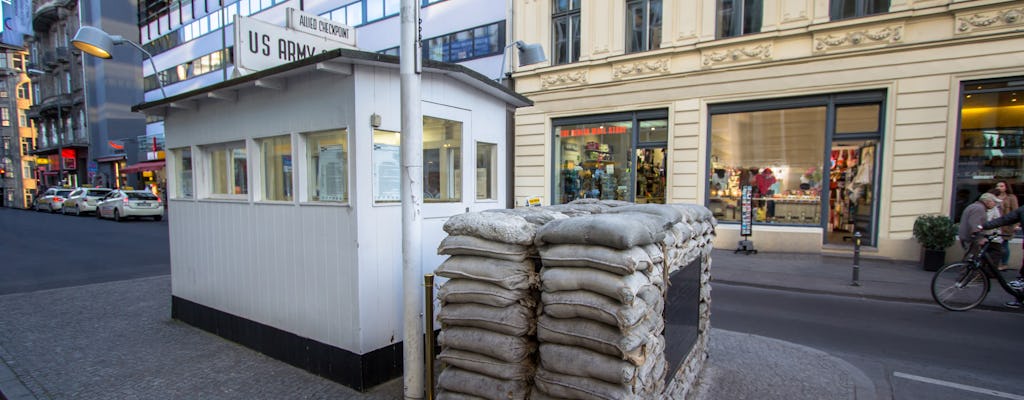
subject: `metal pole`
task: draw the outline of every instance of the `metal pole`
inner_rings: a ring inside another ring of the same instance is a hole
[[[434,274],[425,274],[424,278],[425,294],[424,298],[425,302],[425,337],[426,341],[425,350],[425,380],[426,384],[425,391],[427,400],[434,400],[434,375],[433,371],[434,357],[434,311],[433,302],[434,292],[433,287]]]
[[[852,286],[860,286],[859,281],[859,271],[860,273],[859,259],[862,236],[859,231],[854,233],[854,250],[852,274]]]
[[[404,317],[403,337],[404,399],[423,399],[423,380],[423,339],[419,290],[419,280],[422,275],[421,256],[423,174],[421,92],[421,84],[418,65],[419,27],[419,0],[402,0],[400,9],[401,21],[400,64],[401,140],[401,164],[402,242]]]

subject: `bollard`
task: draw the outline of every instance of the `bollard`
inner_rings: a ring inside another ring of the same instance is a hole
[[[433,325],[434,320],[433,299],[433,284],[434,274],[424,274],[425,298],[425,325],[426,331],[425,340],[425,391],[427,400],[434,400],[434,376],[433,372],[434,360],[434,333]]]
[[[859,261],[860,248],[861,244],[862,236],[860,232],[855,232],[854,237],[854,251],[853,260],[852,277],[852,281],[851,286],[860,286],[859,281],[859,274],[860,270]]]

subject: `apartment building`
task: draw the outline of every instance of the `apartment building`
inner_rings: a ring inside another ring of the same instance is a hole
[[[517,91],[534,101],[534,106],[517,109],[515,124],[515,203],[537,196],[547,205],[588,197],[646,202],[680,202],[704,204],[713,210],[719,222],[717,248],[730,249],[747,236],[758,250],[850,254],[859,233],[863,256],[916,260],[921,251],[911,234],[916,216],[941,213],[958,219],[964,207],[1001,180],[1020,192],[1024,190],[1021,147],[1024,143],[1024,9],[1019,1],[865,0],[719,0],[715,1],[607,0],[514,1],[513,39],[545,44],[551,51],[549,62],[521,68],[515,74]],[[1020,245],[1012,246],[1015,262],[1019,262]]]
[[[25,42],[30,51],[27,71],[32,78],[34,103],[27,114],[39,131],[33,154],[37,157],[37,177],[41,187],[92,185],[106,187],[117,187],[136,184],[134,176],[122,174],[121,169],[136,162],[138,153],[131,150],[133,145],[138,146],[136,137],[145,132],[144,116],[130,111],[131,105],[142,102],[140,70],[141,55],[132,48],[114,48],[113,60],[100,60],[84,55],[70,44],[80,25],[96,26],[112,34],[130,37],[136,35],[134,3],[127,1],[80,2],[69,0],[35,0],[33,4],[32,23],[34,36]]]
[[[31,208],[36,188],[35,166],[36,159],[32,152],[35,148],[36,132],[31,120],[26,115],[32,103],[32,93],[30,81],[26,73],[26,60],[29,54],[20,47],[0,45],[0,206],[15,208]]]

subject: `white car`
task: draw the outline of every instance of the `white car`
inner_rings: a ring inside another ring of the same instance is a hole
[[[38,211],[48,211],[52,213],[55,213],[62,208],[63,203],[72,191],[71,189],[50,188],[45,191],[44,194],[36,199],[35,210]]]
[[[105,196],[111,192],[111,189],[103,188],[78,188],[71,192],[61,208],[61,212],[66,215],[71,214],[78,216],[86,212],[94,212],[99,201]]]
[[[161,200],[151,192],[143,190],[113,190],[108,194],[97,204],[96,211],[97,218],[111,218],[117,221],[121,221],[126,218],[133,217],[151,217],[156,221],[162,220],[164,211],[164,207]]]

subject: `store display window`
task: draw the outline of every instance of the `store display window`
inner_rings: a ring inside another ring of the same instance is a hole
[[[972,82],[965,82],[961,89],[961,99],[958,161],[956,167],[953,218],[958,222],[964,209],[1002,180],[1019,199],[1024,191],[1024,152],[1024,105],[1024,76],[1007,79]]]
[[[553,121],[555,150],[554,155],[555,175],[553,204],[562,204],[583,198],[631,201],[639,203],[666,203],[666,180],[668,125],[667,110],[645,110],[633,112],[557,119]]]
[[[863,245],[873,245],[877,225],[876,217],[882,119],[884,92],[857,92],[840,94],[717,105],[710,107],[710,129],[708,196],[708,207],[720,222],[741,222],[743,206],[741,195],[746,185],[751,189],[751,220],[756,224],[776,224],[824,227],[823,243],[851,245],[856,232],[861,233]]]

